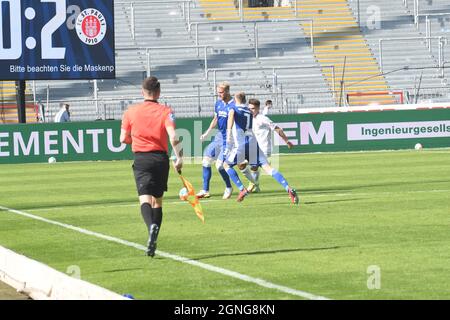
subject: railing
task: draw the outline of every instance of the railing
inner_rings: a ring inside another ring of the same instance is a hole
[[[211,46],[201,46],[195,45],[197,46],[172,46],[150,47],[132,47],[120,48],[116,48],[116,52],[125,51],[144,51],[147,57],[146,72],[147,77],[151,76],[151,51],[158,50],[168,50],[191,49],[197,49],[197,58],[199,55],[199,49],[202,48],[204,49],[204,54],[203,58],[204,60],[204,64],[205,78],[207,77],[208,61],[207,54],[208,56],[208,48],[214,48]]]
[[[45,122],[52,122],[61,102],[68,102],[71,106],[71,120],[76,121],[109,120],[110,119],[120,120],[124,112],[130,104],[141,102],[143,98],[139,96],[116,98],[102,97],[95,101],[93,99],[61,100],[48,100],[45,105]],[[317,108],[336,107],[336,101],[332,96],[333,92],[320,90],[314,91],[304,91],[300,89],[296,91],[284,91],[281,85],[279,91],[272,93],[261,93],[245,92],[248,98],[257,98],[261,101],[269,99],[275,102],[273,109],[274,113],[284,114],[293,113],[297,113],[299,108]],[[216,98],[212,95],[198,95],[176,96],[162,96],[159,101],[172,107],[178,117],[208,117],[213,115],[213,108]],[[417,102],[421,103],[434,102],[450,102],[450,87],[421,87],[419,91],[417,88],[396,88],[391,91],[402,91],[407,104]],[[100,107],[97,111],[95,108],[96,101]],[[39,102],[41,106],[44,104]],[[371,91],[364,91],[368,93]]]
[[[448,103],[450,100],[450,87],[415,87],[413,88],[409,88],[395,89],[388,91],[382,92],[373,90],[359,91],[351,91],[345,94],[346,96],[350,94],[353,96],[385,96],[392,95],[392,97],[399,96],[395,99],[399,102],[396,104],[407,104],[428,103],[432,103],[441,102]],[[347,100],[345,104],[348,108],[349,105]],[[377,102],[376,100],[373,102]]]
[[[425,21],[426,35],[427,37],[431,37],[431,21],[429,17],[436,16],[450,16],[450,13],[437,13],[433,14],[420,14],[419,17],[419,24],[420,22],[420,17],[425,16]],[[431,40],[428,41],[430,41],[428,45],[429,48],[431,45]]]
[[[165,4],[182,5],[181,9],[182,11],[182,15],[185,20],[187,25],[191,24],[190,23],[191,15],[190,11],[191,7],[191,3],[195,9],[195,1],[189,0],[171,0],[169,1],[143,1],[121,2],[115,2],[115,5],[130,5],[130,12],[131,36],[134,41],[135,39],[136,30],[135,11],[135,4]],[[150,15],[148,19],[151,19]]]
[[[283,91],[283,85],[278,83],[279,77],[277,71],[281,70],[304,69],[311,69],[315,68],[319,69],[324,68],[330,68],[332,75],[332,91],[330,92],[335,92],[335,66],[321,66],[323,67],[315,66],[303,66],[297,67],[293,66],[294,67],[259,67],[239,68],[241,69],[233,68],[224,68],[208,69],[208,76],[211,71],[213,74],[213,87],[216,88],[218,84],[217,83],[217,72],[242,71],[257,71],[272,70],[272,78],[271,93],[275,101],[275,105],[279,105],[280,103],[279,99],[280,97],[279,93]],[[310,75],[306,75],[303,77],[311,77]],[[302,79],[302,76],[297,77]],[[322,72],[322,70],[319,71]]]
[[[408,41],[423,40],[427,40],[428,44],[428,40],[435,39],[439,41],[438,63],[438,68],[443,68],[444,55],[443,44],[443,40],[448,38],[446,38],[441,36],[437,37],[419,37],[397,38],[385,38],[379,39],[379,61],[381,73],[385,72],[384,71],[383,64],[383,42],[390,41]],[[431,43],[430,41],[429,49],[430,53],[432,50]]]
[[[431,26],[430,24],[429,17],[436,16],[450,16],[450,12],[436,13],[420,13],[419,0],[414,0],[414,9],[413,13],[414,19],[414,23],[416,27],[416,29],[420,29],[420,23],[421,17],[425,17],[426,19],[426,31],[428,32],[427,36],[431,36],[431,29],[430,31]]]
[[[44,116],[46,122],[52,122],[54,116],[59,110],[61,101],[71,105],[71,121],[111,120],[110,119],[120,120],[125,110],[132,104],[143,101],[142,97],[134,96],[117,98],[107,97],[99,97],[96,101],[93,99],[70,99],[58,100],[38,101],[39,105],[44,106],[45,113]],[[247,98],[257,98],[262,101],[269,99],[274,100],[274,109],[278,113],[296,113],[298,108],[330,107],[334,107],[335,103],[331,91],[320,90],[316,91],[303,90],[300,88],[297,92],[283,90],[281,84],[278,91],[273,93],[258,93],[246,91]],[[208,117],[213,115],[214,106],[216,99],[214,95],[199,95],[173,96],[160,96],[159,102],[171,106],[178,117]],[[98,104],[98,109],[94,106]]]
[[[217,72],[242,71],[257,71],[272,70],[272,89],[276,92],[278,85],[278,76],[277,71],[282,70],[286,70],[309,69],[330,69],[332,76],[332,91],[334,92],[336,91],[335,78],[335,65],[326,65],[324,66],[301,66],[279,67],[262,67],[236,68],[216,68],[207,70],[207,79],[209,79],[209,73],[212,72],[213,74],[213,84],[215,89],[217,86]],[[310,77],[310,75],[305,75],[306,77]],[[319,71],[322,73],[322,70]]]
[[[442,87],[430,88],[426,87],[419,90],[416,88],[407,88],[403,89],[405,99],[407,104],[413,103],[417,101],[417,103],[445,102],[450,102],[450,87]]]
[[[281,19],[279,20],[263,20],[241,21],[218,21],[196,22],[191,22],[189,25],[188,30],[191,31],[193,26],[195,26],[195,45],[199,46],[199,25],[237,24],[253,24],[254,36],[254,41],[255,57],[258,58],[259,54],[258,25],[268,23],[277,23],[300,22],[310,22],[310,44],[313,51],[314,49],[314,24],[313,19]]]

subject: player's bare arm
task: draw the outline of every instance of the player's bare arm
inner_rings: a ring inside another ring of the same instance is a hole
[[[166,128],[172,148],[175,154],[176,158],[176,160],[174,164],[176,171],[180,172],[182,167],[183,162],[182,158],[183,152],[181,141],[178,138],[176,134],[175,128],[171,126],[166,127]]]
[[[293,146],[292,142],[289,141],[289,140],[282,129],[281,128],[277,126],[276,128],[275,126],[275,130],[279,136],[284,140],[287,145],[290,150]]]
[[[200,140],[202,141],[205,140],[211,131],[211,130],[217,126],[217,115],[214,115],[214,117],[211,122],[209,127],[208,128],[205,132],[205,133],[200,136]]]
[[[121,143],[130,144],[132,144],[132,139],[131,132],[127,131],[123,129],[121,129],[120,140]]]

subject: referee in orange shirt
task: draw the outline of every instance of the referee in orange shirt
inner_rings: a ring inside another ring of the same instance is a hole
[[[134,157],[133,170],[141,207],[141,213],[149,231],[147,255],[153,257],[155,253],[158,234],[161,227],[163,194],[167,189],[167,185],[169,173],[168,137],[172,146],[177,160],[174,164],[175,169],[180,172],[182,165],[182,153],[181,146],[175,132],[175,121],[173,113],[169,107],[159,104],[157,100],[160,96],[160,83],[156,77],[149,77],[144,80],[142,86],[142,94],[145,100],[141,103],[131,106],[123,115],[120,140],[122,143],[131,144]]]

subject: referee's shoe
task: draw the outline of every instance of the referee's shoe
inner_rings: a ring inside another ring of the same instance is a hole
[[[156,241],[158,236],[159,230],[159,228],[157,224],[152,224],[150,227],[148,245],[148,247],[146,252],[148,256],[153,257],[154,257],[156,249],[157,244]]]

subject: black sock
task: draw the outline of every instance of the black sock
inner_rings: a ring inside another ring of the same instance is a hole
[[[153,223],[152,214],[153,209],[149,203],[143,203],[141,206],[141,213],[144,220],[147,226],[148,231],[149,230],[152,223]]]
[[[152,219],[152,223],[157,224],[159,228],[161,227],[162,219],[162,207],[158,208],[153,208],[152,211],[153,212]]]

